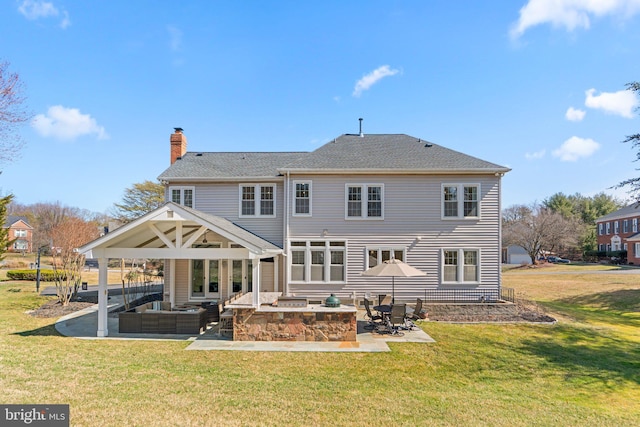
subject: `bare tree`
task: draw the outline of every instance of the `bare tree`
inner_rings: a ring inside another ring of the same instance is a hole
[[[5,61],[0,61],[0,163],[5,163],[14,160],[19,154],[20,150],[24,143],[18,133],[19,127],[30,119],[31,115],[25,108],[24,86],[17,73],[12,73],[8,71],[9,63]]]
[[[560,214],[552,211],[538,204],[518,205],[510,207],[503,212],[502,240],[504,246],[515,245],[523,247],[535,265],[542,250],[551,252],[576,243],[576,236],[580,235],[576,230],[576,222],[566,219]]]
[[[84,266],[85,256],[77,251],[77,248],[90,241],[98,237],[98,230],[95,223],[85,221],[76,217],[69,217],[64,219],[51,230],[54,277],[56,288],[56,292],[58,300],[63,306],[68,304],[77,293],[81,280],[81,274]]]

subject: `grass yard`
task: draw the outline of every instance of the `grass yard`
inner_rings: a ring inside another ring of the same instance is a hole
[[[391,353],[285,353],[184,351],[186,342],[83,340],[60,337],[55,331],[52,319],[35,319],[24,312],[42,304],[47,299],[35,295],[33,283],[0,282],[0,386],[2,403],[69,403],[72,426],[171,425],[225,426],[268,425],[321,425],[558,426],[616,426],[637,425],[640,413],[640,275],[589,274],[578,267],[568,272],[563,267],[546,269],[544,273],[508,271],[504,275],[504,284],[539,302],[561,320],[557,325],[424,323],[423,327],[437,342],[433,344],[393,344]]]

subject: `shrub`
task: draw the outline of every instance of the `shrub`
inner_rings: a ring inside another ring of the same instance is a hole
[[[14,280],[37,281],[37,269],[26,269],[24,270],[11,270],[7,271],[7,278]],[[51,282],[55,280],[54,270],[40,270],[40,281]]]

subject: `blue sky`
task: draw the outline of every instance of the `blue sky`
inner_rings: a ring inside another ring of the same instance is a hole
[[[362,116],[364,133],[406,133],[513,169],[503,180],[503,207],[542,200],[557,192],[591,195],[604,191],[624,198],[626,193],[607,189],[640,173],[632,146],[620,143],[627,135],[639,132],[638,98],[624,88],[626,83],[640,80],[640,0],[532,0],[452,3],[448,1],[189,1],[133,1],[11,0],[0,3],[0,60],[10,61],[10,70],[19,73],[26,87],[27,104],[35,118],[20,130],[26,143],[18,160],[1,166],[0,192],[14,194],[19,203],[54,202],[105,213],[133,183],[154,179],[169,165],[169,136],[175,127],[183,127],[192,151],[309,151],[342,134],[356,132]]]

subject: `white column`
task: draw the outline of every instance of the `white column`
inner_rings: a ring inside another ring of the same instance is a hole
[[[175,297],[175,280],[176,276],[175,272],[176,266],[176,260],[172,258],[169,261],[169,268],[170,272],[169,276],[170,298],[171,308],[175,307],[176,302]],[[167,279],[165,275],[165,281],[164,286],[167,286],[166,279]]]
[[[254,259],[252,265],[252,276],[253,280],[252,287],[253,307],[257,309],[259,308],[260,304],[260,259]]]
[[[98,301],[98,320],[97,337],[108,337],[108,285],[107,287],[108,279],[108,258],[99,258],[99,278]]]

